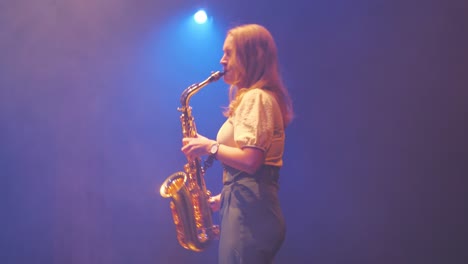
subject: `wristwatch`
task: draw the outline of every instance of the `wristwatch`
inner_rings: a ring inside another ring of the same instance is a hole
[[[215,155],[216,155],[219,149],[219,145],[221,145],[217,142],[216,142],[212,144],[210,148],[210,154],[214,156]]]

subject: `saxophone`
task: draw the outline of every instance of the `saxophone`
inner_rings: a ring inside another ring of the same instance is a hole
[[[219,226],[213,225],[212,216],[212,212],[208,200],[211,194],[206,188],[204,178],[205,170],[213,161],[212,157],[209,158],[202,168],[201,159],[197,157],[184,165],[184,171],[177,172],[169,176],[163,183],[160,188],[160,195],[165,198],[171,198],[170,207],[176,229],[177,237],[179,244],[183,247],[189,250],[200,252],[207,248],[211,241],[219,238]],[[181,112],[180,120],[182,125],[182,129],[183,137],[196,137],[197,133],[194,119],[192,115],[192,109],[189,105],[189,101],[191,97],[205,86],[220,79],[224,73],[219,71],[213,73],[205,80],[199,83],[195,83],[184,90],[180,99],[181,106],[177,110]]]

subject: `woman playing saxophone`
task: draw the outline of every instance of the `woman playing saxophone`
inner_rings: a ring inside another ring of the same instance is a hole
[[[182,151],[189,159],[206,155],[212,155],[223,164],[223,188],[220,194],[210,198],[211,206],[214,211],[219,210],[221,221],[221,229],[219,245],[219,264],[256,263],[271,263],[281,246],[285,236],[285,224],[278,198],[278,185],[279,171],[283,164],[283,156],[285,140],[285,128],[291,122],[293,114],[291,101],[286,88],[283,84],[280,76],[276,45],[270,32],[261,25],[249,24],[236,27],[228,31],[223,48],[224,53],[220,62],[224,70],[224,81],[230,85],[229,92],[230,103],[225,112],[226,120],[219,130],[216,139],[210,139],[198,134],[197,137],[183,138]]]

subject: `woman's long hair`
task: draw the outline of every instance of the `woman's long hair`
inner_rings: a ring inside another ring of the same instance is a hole
[[[259,88],[270,91],[274,94],[281,109],[285,128],[292,120],[293,116],[293,111],[291,99],[286,88],[283,84],[279,70],[278,58],[276,45],[272,36],[268,30],[262,26],[254,24],[249,24],[236,27],[228,31],[228,35],[232,36],[233,42],[232,58],[229,69],[234,73],[234,80],[229,90],[229,95],[230,103],[224,114],[230,117],[234,112],[240,101],[244,93],[251,88]]]

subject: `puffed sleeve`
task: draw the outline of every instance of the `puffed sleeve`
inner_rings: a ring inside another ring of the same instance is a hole
[[[247,147],[255,147],[264,151],[269,148],[273,136],[274,126],[273,107],[277,105],[274,97],[265,91],[258,89],[253,89],[245,93],[233,116],[234,139],[238,147],[242,148]]]

